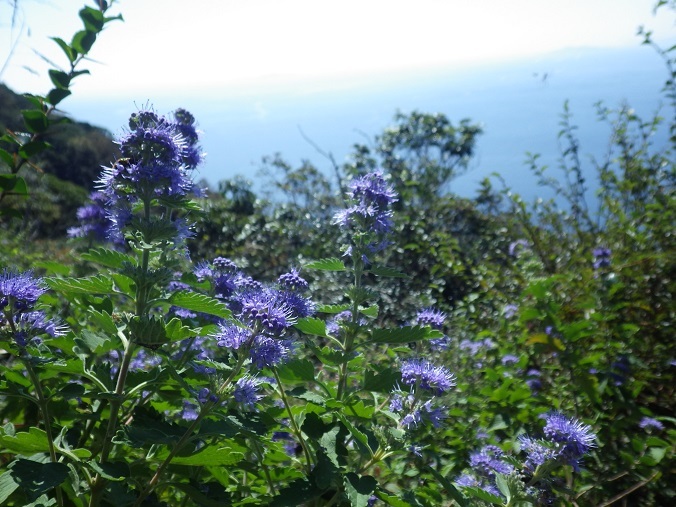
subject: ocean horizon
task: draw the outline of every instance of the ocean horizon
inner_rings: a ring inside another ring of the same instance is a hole
[[[356,82],[343,81],[269,90],[262,88],[239,91],[229,97],[227,91],[197,90],[174,93],[158,90],[157,97],[115,98],[99,100],[74,95],[64,102],[64,111],[75,119],[106,128],[114,134],[120,134],[131,112],[149,102],[159,113],[167,113],[179,107],[186,108],[194,114],[203,133],[202,146],[208,157],[196,176],[214,188],[219,181],[241,176],[251,181],[255,190],[263,191],[265,181],[258,176],[262,158],[278,153],[294,167],[306,159],[328,174],[332,173],[331,162],[313,147],[308,138],[325,153],[330,153],[339,164],[345,161],[355,143],[371,144],[376,135],[392,124],[395,112],[444,113],[454,125],[465,118],[481,125],[484,131],[477,141],[475,153],[467,172],[453,180],[448,190],[463,197],[474,197],[481,180],[497,171],[513,190],[529,200],[540,197],[550,197],[545,190],[537,187],[525,163],[527,152],[540,154],[539,162],[550,167],[550,176],[557,176],[560,153],[558,136],[563,105],[567,102],[580,140],[580,154],[593,188],[591,157],[602,157],[608,147],[610,128],[598,121],[595,103],[600,101],[612,109],[628,103],[639,115],[647,118],[657,113],[667,102],[660,91],[667,77],[666,67],[658,54],[651,48],[640,46],[620,49],[587,48],[559,51],[542,57],[456,69],[441,69],[382,76]],[[655,142],[667,144],[666,131]]]

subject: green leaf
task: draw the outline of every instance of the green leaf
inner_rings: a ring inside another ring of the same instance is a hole
[[[10,471],[5,471],[0,477],[0,505],[4,505],[4,503],[7,499],[19,486],[14,480],[12,476]]]
[[[297,479],[290,483],[287,487],[280,490],[278,495],[270,502],[270,507],[293,507],[302,505],[319,496],[324,492],[312,483],[304,479]]]
[[[376,373],[371,370],[366,370],[364,380],[364,390],[373,392],[390,393],[401,381],[401,374],[399,370],[392,368],[387,368],[377,373]]]
[[[375,490],[377,486],[377,482],[375,478],[371,476],[363,476],[359,477],[355,472],[350,472],[345,475],[345,490],[352,507],[366,507],[368,501],[371,495]]]
[[[118,329],[112,317],[108,312],[104,311],[98,311],[90,307],[88,314],[91,323],[101,328],[101,330],[110,335],[117,335]]]
[[[337,305],[319,305],[317,308],[317,312],[320,313],[337,314],[351,308],[351,306],[348,302],[347,304]]]
[[[362,445],[363,447],[370,455],[372,457],[374,453],[374,449],[371,448],[367,435],[357,428],[346,418],[344,414],[337,412],[336,415],[354,438],[356,442]]]
[[[367,271],[374,274],[378,276],[386,277],[401,278],[410,278],[409,276],[395,269],[386,267],[375,266],[371,266]]]
[[[503,506],[504,504],[503,500],[499,497],[490,493],[489,493],[482,489],[477,487],[462,487],[462,491],[467,494],[484,501],[494,505]]]
[[[328,271],[345,271],[346,269],[345,265],[340,259],[336,258],[324,258],[326,259],[317,260],[309,263],[304,266],[305,268],[312,269]]]
[[[171,341],[179,341],[189,337],[195,336],[197,335],[197,331],[187,326],[184,326],[181,319],[174,317],[168,323],[165,328],[167,338]]]
[[[27,492],[29,498],[33,499],[61,484],[68,477],[69,469],[65,464],[52,462],[42,463],[26,459],[19,459],[8,465],[13,478],[20,488]]]
[[[395,496],[386,493],[379,490],[375,492],[375,496],[387,504],[393,507],[411,507],[412,504]],[[464,507],[464,504],[461,504],[461,507]]]
[[[432,474],[441,485],[451,498],[461,507],[466,507],[469,505],[467,500],[449,480],[431,467],[426,467],[426,470]]]
[[[80,352],[97,354],[101,354],[119,348],[121,344],[120,339],[116,334],[104,334],[84,329],[81,333],[79,337],[75,337],[74,341]]]
[[[155,316],[133,316],[127,320],[131,340],[140,345],[154,350],[169,342],[164,322],[161,316],[153,315]]]
[[[14,158],[9,152],[5,150],[0,148],[0,160],[5,163],[8,167],[13,167],[14,163]],[[12,176],[14,175],[10,175],[4,174],[1,176]],[[2,187],[0,182],[0,184],[0,190]]]
[[[377,329],[373,331],[371,342],[376,343],[398,344],[415,342],[423,340],[443,338],[443,333],[439,331],[426,326],[406,326],[396,329]]]
[[[288,362],[277,368],[277,371],[281,379],[287,381],[314,381],[314,367],[311,361],[306,359],[295,359]]]
[[[6,193],[10,193],[10,192],[14,195],[28,195],[27,186],[24,179],[20,177],[13,174],[0,174],[0,191]]]
[[[379,306],[376,304],[374,304],[370,306],[365,308],[359,308],[359,312],[364,315],[371,318],[377,318],[379,311]]]
[[[32,109],[21,110],[26,128],[33,133],[43,133],[49,128],[49,120],[45,113],[42,110]]]
[[[48,149],[51,145],[43,141],[35,140],[37,141],[30,141],[26,143],[21,146],[18,152],[21,157],[26,160]]]
[[[173,459],[170,463],[178,465],[201,466],[219,466],[234,465],[243,459],[244,455],[248,450],[244,447],[232,442],[220,443],[206,447],[191,456],[180,456]],[[156,456],[160,460],[164,459],[168,452]]]
[[[103,29],[104,23],[104,17],[103,13],[99,10],[91,7],[85,7],[79,11],[79,16],[83,22],[86,30],[97,33]]]
[[[93,460],[87,463],[95,472],[104,478],[111,481],[122,481],[131,476],[129,465],[125,462],[118,461],[116,462],[111,462],[99,463]]]
[[[67,44],[63,39],[56,37],[51,37],[52,40],[56,42],[66,55],[70,63],[73,63],[77,57],[77,52]]]
[[[110,277],[103,275],[97,275],[92,277],[80,278],[63,278],[49,277],[44,279],[45,283],[53,290],[65,293],[76,294],[109,294],[113,292],[113,282]]]
[[[49,445],[46,434],[43,430],[32,426],[27,432],[20,432],[13,435],[4,435],[0,436],[0,443],[2,443],[3,447],[17,453],[28,454],[26,453],[49,452]]]
[[[80,54],[85,55],[87,54],[93,45],[96,40],[96,34],[97,33],[85,30],[83,30],[76,33],[73,37],[71,43],[71,47]]]
[[[84,260],[93,262],[112,268],[121,268],[126,263],[133,265],[137,265],[135,257],[113,250],[101,247],[91,249],[80,256]]]
[[[51,80],[55,87],[59,89],[68,89],[70,82],[70,76],[65,72],[58,70],[54,69],[50,69],[48,73]]]
[[[66,89],[54,88],[48,93],[46,98],[48,103],[55,106],[57,105],[72,93],[71,91]]]
[[[223,302],[209,296],[190,291],[180,291],[171,295],[167,300],[168,303],[192,311],[210,314],[225,319],[230,319],[233,315]]]
[[[299,320],[294,326],[295,328],[304,333],[317,336],[323,337],[327,337],[326,326],[325,322],[318,318],[308,317]]]

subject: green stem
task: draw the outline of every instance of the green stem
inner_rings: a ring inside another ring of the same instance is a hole
[[[51,462],[56,463],[57,459],[53,435],[51,427],[51,418],[48,406],[48,401],[45,397],[41,387],[39,379],[28,359],[23,357],[23,353],[21,358],[27,370],[32,383],[34,384],[37,399],[44,423],[48,444]],[[55,487],[57,503],[59,506],[63,506],[63,499],[61,490],[59,486]]]
[[[276,380],[278,391],[288,414],[292,429],[299,441],[303,450],[306,459],[308,475],[311,471],[313,462],[301,430],[298,426],[285,393],[283,388],[282,383],[276,368],[274,366],[272,370]]]

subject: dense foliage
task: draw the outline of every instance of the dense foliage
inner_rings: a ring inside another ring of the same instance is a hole
[[[149,109],[132,114],[116,158],[96,179],[98,191],[76,213],[66,238],[50,239],[15,201],[3,201],[7,216],[23,217],[4,223],[0,247],[0,346],[3,350],[0,408],[0,504],[11,506],[185,505],[370,506],[672,505],[676,499],[674,476],[676,436],[673,321],[675,191],[676,103],[665,118],[640,119],[629,107],[599,108],[600,119],[611,126],[607,157],[584,168],[571,112],[566,107],[561,122],[561,178],[554,178],[533,158],[531,167],[538,182],[554,190],[555,199],[530,204],[488,180],[475,200],[452,195],[452,180],[465,168],[482,131],[466,119],[455,125],[442,114],[400,113],[370,147],[356,144],[349,164],[332,164],[330,176],[307,162],[295,169],[278,156],[265,159],[275,191],[263,200],[244,179],[220,182],[217,190],[201,190],[191,178],[201,159],[196,119],[182,108],[167,118]],[[13,141],[2,195],[39,191],[19,160],[33,160],[22,146],[40,142],[47,130]],[[669,67],[665,96],[676,98],[672,52],[659,50]],[[87,10],[80,16],[95,30],[104,18]],[[73,64],[80,48],[59,42]],[[32,98],[42,108],[59,96]],[[57,196],[66,192],[62,181],[52,176]],[[587,180],[597,177],[598,191],[592,195]]]

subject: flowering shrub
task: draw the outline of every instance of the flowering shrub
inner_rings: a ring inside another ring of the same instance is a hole
[[[628,499],[638,505],[666,503],[676,495],[666,480],[674,462],[673,374],[674,354],[667,334],[672,317],[668,287],[672,264],[673,166],[668,153],[650,153],[651,126],[638,122],[644,145],[632,145],[627,133],[638,120],[624,110],[615,126],[623,178],[607,164],[601,168],[601,221],[594,221],[584,202],[584,182],[559,190],[571,201],[571,216],[539,203],[532,212],[515,196],[509,211],[495,212],[501,196],[483,195],[493,210],[484,215],[467,202],[445,197],[440,189],[466,162],[479,130],[464,122],[458,132],[442,115],[398,115],[399,126],[381,138],[381,169],[363,148],[345,171],[345,206],[336,212],[332,196],[320,196],[316,215],[301,206],[291,216],[312,216],[313,223],[293,222],[304,249],[294,253],[269,240],[286,236],[285,226],[264,221],[256,240],[255,217],[247,226],[247,243],[233,255],[233,242],[214,244],[192,236],[211,220],[213,230],[225,229],[191,176],[201,160],[197,121],[181,108],[169,118],[147,109],[131,115],[126,134],[119,139],[120,155],[101,175],[91,202],[78,211],[79,224],[68,232],[81,252],[75,261],[43,260],[27,271],[0,265],[0,395],[0,504],[11,506],[305,505],[310,506],[467,506],[608,505]],[[442,146],[437,175],[424,158],[415,160],[410,151]],[[235,209],[250,212],[256,205],[241,191]],[[4,182],[21,182],[14,169]]]

